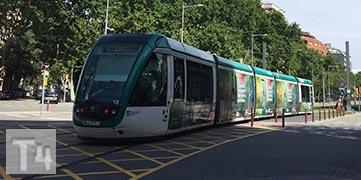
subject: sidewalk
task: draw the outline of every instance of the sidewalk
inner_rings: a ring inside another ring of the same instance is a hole
[[[344,126],[351,127],[355,126],[356,127],[361,128],[361,112],[355,112],[357,113],[349,114],[344,115],[346,116],[341,116],[332,118],[332,114],[330,119],[328,118],[328,114],[326,114],[326,119],[325,121],[322,113],[320,121],[319,118],[318,114],[314,114],[314,122],[312,122],[312,115],[308,113],[307,119],[307,123],[305,123],[305,115],[291,116],[286,116],[285,119],[285,127],[302,126],[319,126],[323,124],[323,125],[332,126]],[[254,121],[254,127],[263,128],[282,128],[282,117],[278,117],[277,122],[275,122],[275,118],[268,119],[264,120],[258,120]],[[250,127],[251,126],[251,122],[249,122],[241,125],[246,126]]]
[[[41,115],[40,111],[26,111],[22,112],[0,112],[0,121],[3,120],[23,120],[40,121],[44,120],[53,121],[72,121],[72,113],[70,112],[58,112],[44,111],[43,113],[43,117],[41,117]]]
[[[44,104],[43,116],[41,118],[41,105],[38,100],[30,99],[15,99],[17,100],[12,100],[0,101],[0,122],[1,120],[34,121],[41,121],[45,120],[50,121],[72,121],[72,111],[73,103],[70,102],[54,104],[49,104],[49,111],[46,111],[48,105]]]

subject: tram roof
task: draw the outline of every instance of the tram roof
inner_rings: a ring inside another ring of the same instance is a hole
[[[110,43],[117,43],[121,42],[130,43],[135,43],[144,44],[148,42],[152,37],[152,34],[132,34],[129,33],[125,34],[111,34],[105,35],[101,37],[97,40],[97,44]]]
[[[274,78],[273,72],[260,68],[252,66],[252,68],[253,68],[256,75],[258,74],[261,75]]]
[[[130,43],[137,43],[144,44],[148,43],[154,47],[169,48],[176,51],[200,58],[208,61],[215,62],[215,61],[212,54],[206,52],[196,48],[167,37],[161,34],[148,34],[136,33],[134,34],[131,33],[127,34],[111,34],[100,37],[97,42],[98,44],[109,43],[125,42]]]
[[[212,54],[206,52],[202,50],[196,48],[192,46],[179,42],[175,40],[159,34],[155,34],[155,36],[161,36],[155,43],[156,47],[169,48],[176,51],[190,55],[196,57],[203,59],[208,61],[215,62],[214,58],[213,58]]]
[[[239,63],[235,61],[231,60],[218,56],[216,56],[217,60],[218,60],[218,64],[228,67],[244,71],[249,72],[253,72],[252,68],[251,67],[251,66],[244,64]]]
[[[312,85],[313,82],[310,80],[297,77],[296,76],[297,81],[302,84],[311,85]]]
[[[297,82],[295,77],[287,75],[277,73],[273,72],[274,75],[276,79],[277,79],[293,82]]]

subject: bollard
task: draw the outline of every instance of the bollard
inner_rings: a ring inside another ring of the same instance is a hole
[[[328,108],[328,119],[330,119],[330,108]]]
[[[326,120],[326,112],[325,108],[323,108],[324,112],[324,120]]]
[[[338,109],[336,107],[336,118],[338,118]]]
[[[251,107],[251,127],[253,127],[254,121],[254,109],[255,108]]]
[[[282,127],[285,127],[285,111],[284,113],[285,109],[283,107],[282,112]]]
[[[47,111],[49,111],[49,108],[50,100],[47,100],[46,112]]]
[[[305,108],[305,124],[307,124],[307,118],[308,114],[307,116],[307,110]]]
[[[332,118],[335,118],[334,109],[333,107],[332,110]]]
[[[319,121],[321,121],[321,109],[319,109]]]
[[[314,122],[314,109],[312,107],[312,122]]]
[[[343,115],[341,116],[345,116],[345,110],[343,110]]]

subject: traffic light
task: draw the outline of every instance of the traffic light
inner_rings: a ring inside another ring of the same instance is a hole
[[[48,84],[48,77],[45,77],[44,82],[44,86],[47,86]]]

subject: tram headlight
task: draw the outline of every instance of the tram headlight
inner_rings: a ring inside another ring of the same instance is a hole
[[[84,108],[82,107],[80,107],[76,109],[76,112],[79,113],[83,113],[84,112]]]

